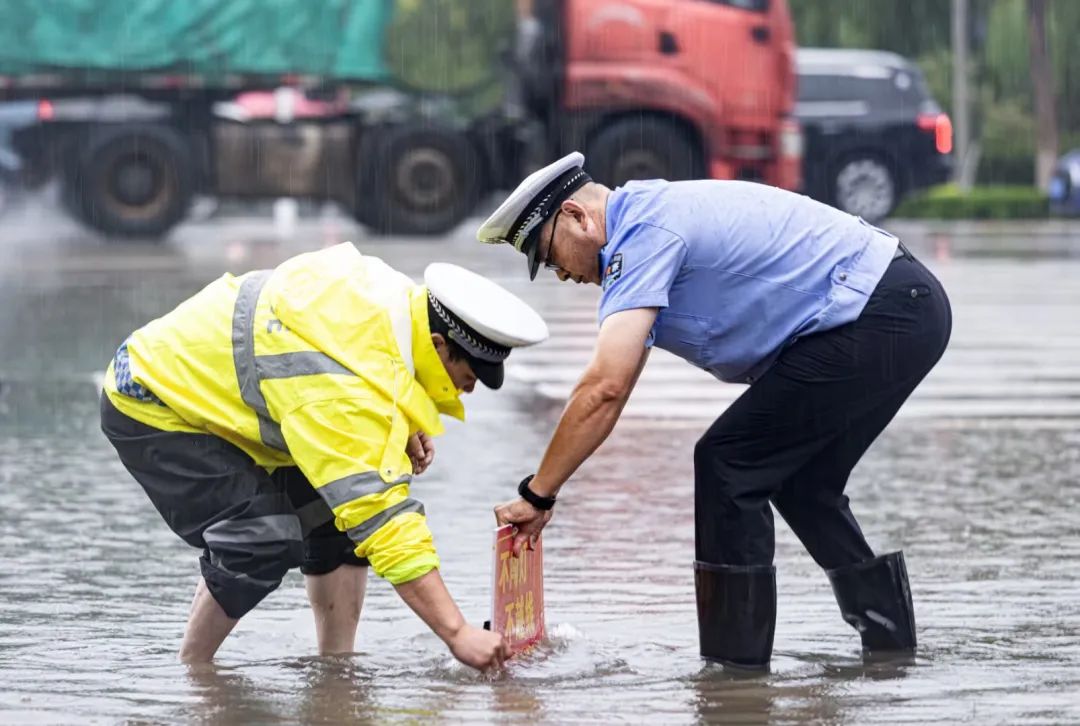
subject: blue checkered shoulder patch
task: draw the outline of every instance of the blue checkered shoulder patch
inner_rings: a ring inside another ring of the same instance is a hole
[[[126,396],[141,401],[154,403],[164,406],[165,404],[149,389],[133,380],[130,365],[127,340],[126,339],[114,355],[114,372],[117,391]]]

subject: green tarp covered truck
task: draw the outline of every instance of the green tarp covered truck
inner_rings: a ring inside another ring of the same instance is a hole
[[[77,218],[109,234],[154,237],[181,220],[194,193],[247,198],[301,197],[336,200],[375,231],[437,235],[459,223],[489,189],[512,188],[529,168],[581,149],[593,178],[614,187],[630,179],[739,178],[799,189],[802,139],[793,111],[795,101],[794,34],[785,0],[182,0],[1,0],[0,5],[0,185],[15,172],[25,185],[60,176],[63,202]]]
[[[0,128],[0,149],[17,154],[20,178],[31,186],[59,176],[64,204],[78,219],[110,235],[158,237],[183,218],[194,194],[256,198],[287,196],[337,200],[364,223],[381,232],[440,233],[460,222],[484,192],[512,173],[519,146],[506,112],[507,77],[502,57],[515,37],[515,4],[508,0],[6,0],[0,4],[0,109],[19,110],[21,121]]]

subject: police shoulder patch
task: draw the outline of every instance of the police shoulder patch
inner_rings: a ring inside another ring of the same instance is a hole
[[[605,290],[612,284],[620,278],[622,270],[622,253],[617,253],[612,258],[604,270],[602,284],[602,288]]]

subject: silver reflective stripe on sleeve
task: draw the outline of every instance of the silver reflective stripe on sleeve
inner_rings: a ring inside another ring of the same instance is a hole
[[[316,489],[332,510],[340,506],[368,495],[381,493],[401,484],[411,483],[411,476],[405,475],[392,482],[385,482],[377,472],[367,472],[341,478]]]
[[[356,375],[327,355],[316,351],[303,351],[270,355],[255,356],[254,323],[259,296],[272,271],[268,270],[249,274],[241,284],[234,308],[232,330],[233,357],[242,399],[257,414],[260,436],[265,445],[283,452],[288,451],[280,426],[270,415],[260,384],[262,380],[279,379],[313,375]]]
[[[259,422],[260,436],[264,444],[280,451],[288,451],[280,427],[270,416],[257,376],[254,348],[254,318],[259,295],[272,271],[268,270],[252,273],[246,277],[240,287],[234,308],[232,334],[234,364],[243,401],[255,411]]]
[[[362,543],[393,518],[401,514],[413,512],[424,514],[424,507],[420,502],[411,498],[407,498],[401,502],[386,509],[358,525],[347,530],[348,536],[356,543]]]
[[[203,539],[209,545],[213,543],[225,543],[234,544],[275,542],[302,539],[302,532],[299,518],[294,514],[277,514],[245,519],[223,520],[212,525],[203,532]]]

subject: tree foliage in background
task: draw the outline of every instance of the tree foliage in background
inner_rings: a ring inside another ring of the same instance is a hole
[[[392,75],[406,87],[415,91],[450,95],[473,116],[499,106],[504,89],[504,55],[514,36],[516,19],[514,4],[502,0],[395,0],[392,18],[387,31],[385,57]]]
[[[1035,170],[1036,126],[1028,37],[1028,8],[1025,0],[970,0],[971,66],[974,135],[982,148],[977,180],[982,183],[1033,183]],[[951,3],[947,0],[789,0],[795,23],[798,42],[801,46],[872,48],[894,51],[915,60],[925,73],[935,99],[952,112],[950,23]],[[1057,0],[1047,3],[1047,41],[1052,61],[1057,115],[1062,151],[1080,146],[1080,53],[1075,52],[1076,34],[1080,26],[1080,0]]]

